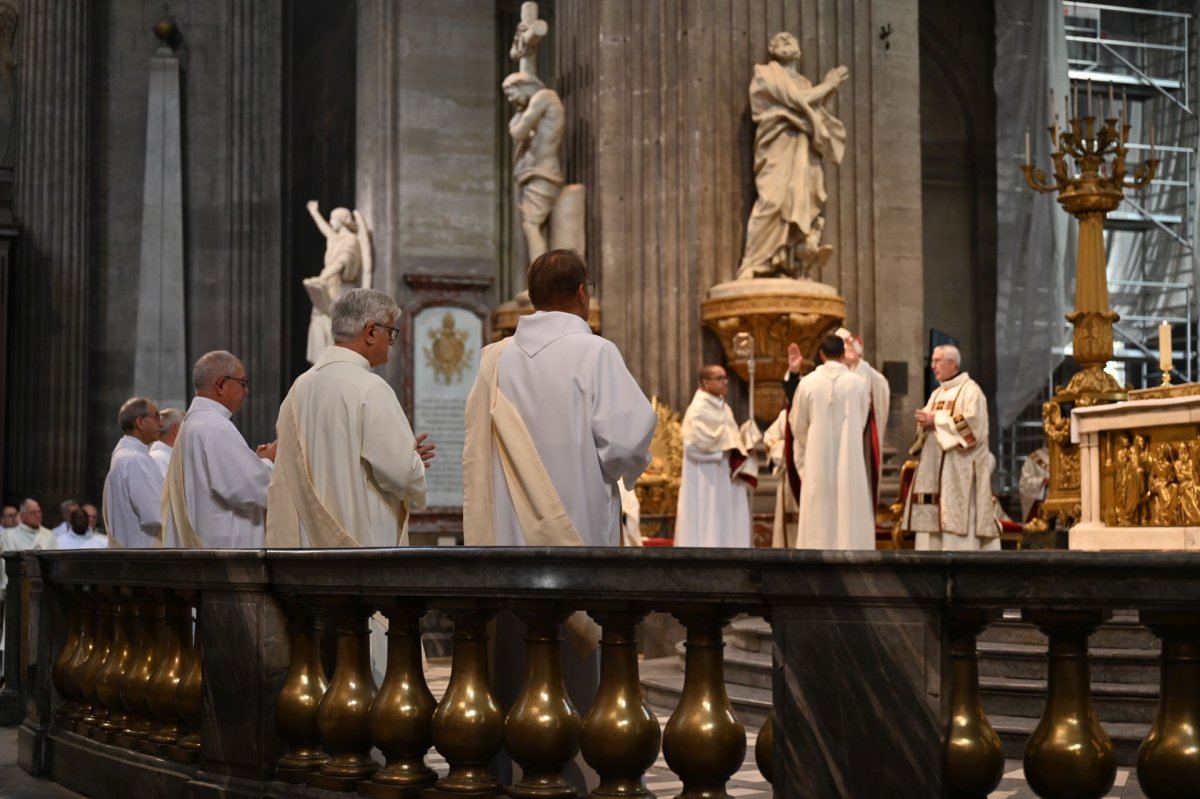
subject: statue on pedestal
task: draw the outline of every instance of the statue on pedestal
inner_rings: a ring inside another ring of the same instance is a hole
[[[509,131],[513,141],[514,177],[520,193],[519,207],[530,263],[547,250],[547,222],[563,187],[564,181],[560,152],[565,129],[565,116],[562,102],[557,93],[547,87],[534,75],[524,72],[516,72],[507,76],[502,85],[505,95],[517,109],[509,124]]]
[[[783,31],[772,36],[768,49],[773,60],[756,66],[749,89],[752,117],[756,124],[754,165],[758,197],[748,222],[745,251],[736,277],[744,279],[781,273],[794,277],[808,277],[813,267],[823,265],[833,253],[832,246],[820,244],[824,223],[822,213],[826,197],[822,160],[840,163],[844,154],[846,138],[844,125],[824,108],[824,104],[850,75],[845,65],[830,69],[821,83],[814,86],[798,69],[801,53],[796,37]]]
[[[369,235],[365,221],[359,212],[340,207],[331,212],[328,222],[320,215],[318,202],[312,199],[305,206],[327,242],[323,268],[318,276],[305,278],[303,284],[313,305],[306,352],[307,362],[314,363],[332,342],[330,310],[341,294],[349,288],[370,287],[373,264]]]

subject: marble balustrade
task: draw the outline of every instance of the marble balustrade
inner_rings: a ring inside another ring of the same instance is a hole
[[[592,797],[648,797],[643,776],[660,752],[684,785],[680,797],[720,797],[746,755],[746,733],[728,703],[723,672],[723,626],[736,614],[761,615],[773,624],[774,710],[758,737],[755,760],[779,797],[986,797],[1002,777],[1003,749],[980,704],[975,637],[1006,608],[1017,608],[1048,637],[1049,686],[1045,714],[1026,746],[1025,772],[1031,788],[1044,798],[1107,796],[1116,772],[1112,744],[1092,709],[1087,638],[1114,608],[1135,608],[1162,643],[1161,711],[1140,751],[1138,781],[1150,798],[1193,796],[1200,775],[1200,556],[1193,553],[841,553],[708,550],[460,549],[80,552],[26,554],[20,575],[31,610],[19,626],[33,632],[18,757],[23,767],[93,796],[174,796],[561,797],[576,796],[563,771],[579,752],[600,778]],[[678,704],[662,726],[642,700],[637,659],[637,624],[650,611],[672,612],[687,629],[684,687]],[[511,709],[501,708],[488,674],[489,622],[502,610],[515,612],[528,626],[525,641],[492,641],[493,646],[522,646],[526,654],[524,683]],[[601,684],[590,712],[581,715],[566,695],[561,658],[563,630],[583,629],[585,620],[599,637]],[[435,608],[455,622],[450,684],[438,703],[424,682],[419,619]],[[378,610],[388,621],[386,675],[376,686],[370,667],[368,619]],[[488,766],[503,747],[522,770],[512,785],[500,785]],[[432,746],[450,768],[441,779],[424,761]],[[9,653],[21,647],[9,624]]]

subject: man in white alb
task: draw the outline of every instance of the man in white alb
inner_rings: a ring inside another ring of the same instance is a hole
[[[869,468],[864,455],[869,443],[868,421],[871,402],[870,390],[866,380],[850,371],[844,361],[846,348],[842,338],[829,334],[819,348],[820,365],[800,382],[792,402],[789,419],[794,438],[794,462],[800,477],[801,489],[796,547],[809,549],[874,550],[874,519]]]
[[[728,375],[721,365],[712,364],[702,367],[699,373],[700,385],[685,413],[682,423],[684,455],[675,526],[674,545],[678,547],[751,547],[749,490],[757,481],[757,464],[754,458],[752,435],[758,431],[749,421],[740,431],[725,397],[728,389]]]
[[[67,499],[60,503],[60,523],[52,529],[56,536],[70,531],[70,517],[74,510],[80,507],[79,503],[72,499]]]
[[[160,428],[160,417],[155,404],[146,398],[133,398],[123,403],[117,415],[122,436],[112,454],[102,497],[102,505],[106,532],[121,546],[128,548],[157,547],[161,545],[162,475],[149,453],[149,445],[157,439]]]
[[[1040,447],[1029,454],[1022,466],[1018,483],[1022,514],[1021,523],[1029,523],[1036,517],[1047,494],[1049,482],[1049,453],[1047,447]]]
[[[230,417],[241,408],[250,388],[244,363],[228,351],[212,351],[200,357],[193,368],[193,386],[196,391],[174,444],[163,493],[165,546],[189,548],[262,548],[264,541],[264,516],[276,444],[265,444],[252,451]]]
[[[56,534],[56,548],[61,550],[82,549],[107,548],[110,542],[108,537],[89,527],[88,514],[81,506],[72,511],[69,521],[70,526],[67,532],[60,534]]]
[[[19,512],[17,506],[8,505],[4,505],[2,511],[0,511],[0,536],[2,536],[9,530],[15,530],[19,524]]]
[[[993,461],[988,448],[988,415],[986,398],[978,384],[965,372],[960,372],[961,355],[956,347],[945,345],[934,349],[930,365],[939,383],[924,408],[916,412],[917,435],[909,453],[919,456],[919,461],[905,505],[901,522],[904,530],[914,532],[917,550],[1000,550],[999,525],[994,515],[991,479]]]
[[[176,407],[160,410],[161,429],[159,439],[150,445],[150,455],[158,465],[165,480],[174,445],[185,413]]]
[[[468,546],[619,546],[621,511],[618,480],[631,487],[650,462],[649,448],[658,418],[613,343],[592,333],[586,321],[592,293],[584,260],[572,249],[543,252],[527,269],[526,283],[535,313],[519,318],[515,336],[482,349],[479,372],[467,402],[464,453],[464,532]],[[564,626],[574,646],[564,647],[564,678],[575,707],[585,716],[594,698],[598,682],[598,660],[593,649],[598,638],[583,618],[575,617]],[[524,625],[507,613],[497,618],[495,677],[497,699],[506,709],[515,701],[524,670]],[[507,772],[507,760],[496,763],[502,780]],[[580,775],[572,771],[569,777],[581,788]]]
[[[890,387],[885,377],[875,369],[871,365],[863,356],[864,347],[862,339],[844,328],[838,328],[834,333],[845,342],[845,354],[844,363],[851,372],[867,380],[870,389],[872,422],[869,426],[869,431],[871,448],[869,452],[872,470],[872,504],[877,503],[883,462],[883,444],[889,417],[890,401]]]
[[[270,489],[268,545],[272,547],[388,547],[407,545],[408,511],[425,507],[426,490],[425,469],[433,457],[434,445],[425,443],[426,435],[415,436],[392,387],[370,369],[385,364],[398,331],[396,324],[401,310],[387,294],[362,287],[344,292],[330,310],[334,344],[326,348],[313,366],[296,380],[281,406],[277,424],[279,451]]]

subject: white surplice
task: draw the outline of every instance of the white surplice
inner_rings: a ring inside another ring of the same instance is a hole
[[[94,530],[89,530],[82,535],[77,534],[72,530],[60,535],[56,535],[56,547],[63,550],[108,548],[109,544],[109,537]]]
[[[796,547],[809,549],[874,550],[874,517],[864,436],[871,404],[870,388],[866,380],[852,372],[841,362],[827,360],[801,381],[792,403],[789,421],[794,435],[794,461],[801,478],[801,489]]]
[[[270,462],[257,456],[232,421],[230,409],[213,400],[198,396],[193,399],[181,425],[171,456],[182,459],[184,494],[184,506],[192,527],[205,548],[262,548],[264,540],[264,515],[272,466]],[[168,504],[168,512],[164,530],[164,545],[170,547],[184,546]]]
[[[295,380],[288,397],[306,460],[307,471],[318,501],[357,547],[392,547],[407,544],[407,509],[424,508],[426,499],[425,466],[416,450],[415,437],[394,390],[382,377],[372,372],[366,358],[347,348],[331,344],[311,368]],[[278,529],[274,518],[269,538],[273,545],[322,546],[312,533],[315,527],[304,506],[297,502],[277,517],[291,520],[294,506],[299,530]],[[287,484],[285,473],[278,465],[272,485],[272,503],[294,502],[292,491],[298,488]],[[281,442],[289,432],[280,426],[288,423],[282,412],[276,429]],[[431,468],[456,468],[436,461]]]
[[[1026,459],[1022,466],[1018,483],[1022,513],[1021,522],[1031,521],[1035,508],[1035,504],[1044,500],[1047,494],[1049,475],[1049,453],[1047,448],[1041,447],[1031,453]]]
[[[747,547],[751,546],[749,496],[747,484],[733,476],[730,461],[732,451],[744,454],[744,446],[731,410],[723,399],[698,389],[684,416],[682,427],[684,455],[674,534],[674,547]]]
[[[165,479],[173,448],[161,441],[155,441],[150,446],[150,455],[158,465],[163,476]]]
[[[161,528],[161,505],[163,478],[158,466],[150,456],[148,445],[129,435],[123,435],[112,454],[102,502],[104,517],[108,526],[107,532],[126,548],[158,547]]]
[[[656,414],[613,343],[592,333],[584,319],[570,313],[542,310],[520,318],[511,344],[503,349],[498,360],[498,388],[519,413],[565,511],[585,546],[617,546],[620,542],[621,507],[617,482],[622,479],[631,486],[650,463],[649,445],[657,423]],[[526,542],[498,454],[493,455],[492,476],[496,546],[524,546]]]

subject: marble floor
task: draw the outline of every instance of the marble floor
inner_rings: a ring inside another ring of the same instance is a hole
[[[80,796],[52,783],[28,776],[16,763],[16,728],[0,728],[0,799],[69,799]],[[728,793],[734,797],[749,799],[769,799],[771,791],[754,764],[753,753],[757,730],[747,730],[747,760],[729,782]],[[1025,783],[1019,760],[1006,763],[1006,773],[998,789],[990,795],[989,799],[1035,799],[1035,795]],[[672,797],[683,787],[676,776],[669,770],[661,756],[647,774],[647,787],[658,797]],[[1138,789],[1135,776],[1131,769],[1123,768],[1118,771],[1116,783],[1105,799],[1145,799],[1144,794]],[[427,673],[427,678],[431,691],[439,698],[444,693],[449,677],[449,663],[433,661]],[[447,769],[445,762],[435,751],[428,758],[429,765],[443,775]],[[670,708],[655,708],[655,713],[664,725],[669,716]]]

